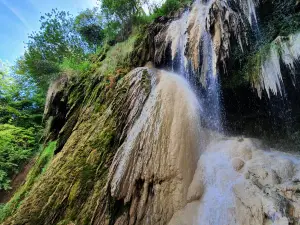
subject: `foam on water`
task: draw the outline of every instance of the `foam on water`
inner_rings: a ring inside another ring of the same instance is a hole
[[[216,152],[212,153],[203,153],[201,163],[204,163],[204,179],[205,191],[203,196],[201,200],[201,205],[199,209],[198,224],[217,225],[235,225],[235,205],[234,203],[235,199],[233,192],[233,187],[239,177],[238,174],[232,167],[229,156],[224,153],[220,152]]]
[[[189,188],[189,203],[181,210],[176,213],[170,221],[169,225],[246,225],[271,225],[288,224],[288,220],[285,213],[288,208],[285,198],[284,191],[291,190],[287,197],[297,201],[297,197],[292,197],[293,189],[297,190],[297,183],[294,184],[290,181],[298,181],[300,177],[300,156],[271,150],[265,151],[261,149],[261,145],[258,140],[250,139],[241,139],[232,137],[220,138],[212,137],[211,141],[199,159],[197,169],[195,173],[194,178]],[[234,164],[236,160],[244,163],[242,164]],[[296,212],[295,217],[299,216]],[[293,207],[299,207],[297,204]]]

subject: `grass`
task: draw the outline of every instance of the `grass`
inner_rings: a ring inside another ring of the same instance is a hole
[[[71,58],[64,58],[64,59],[61,65],[60,64],[60,69],[63,71],[73,70],[75,71],[82,72],[82,73],[86,72],[90,70],[91,64],[89,61],[90,60],[79,60],[75,58],[69,57]]]
[[[114,46],[107,52],[106,57],[102,62],[99,69],[98,68],[97,73],[106,77],[110,77],[116,74],[117,70],[122,69],[127,69],[130,63],[129,54],[133,51],[135,42],[137,37],[136,35],[132,35],[132,36],[128,38],[129,39],[123,42],[119,43],[118,43]]]
[[[144,15],[140,16],[136,19],[138,24],[148,24],[152,22],[157,18],[163,16],[168,16],[173,13],[178,12],[179,9],[184,8],[190,5],[193,1],[194,0],[166,0],[162,5],[160,8],[155,9],[153,13],[149,15]]]

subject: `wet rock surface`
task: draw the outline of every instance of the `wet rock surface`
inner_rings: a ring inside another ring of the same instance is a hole
[[[200,158],[197,169],[190,190],[192,192],[198,193],[200,185],[204,190],[202,196],[190,203],[182,210],[176,213],[169,224],[238,224],[242,225],[252,224],[260,225],[271,224],[299,224],[300,217],[299,212],[299,183],[294,182],[300,169],[300,157],[280,152],[272,151],[264,149],[258,141],[253,139],[244,139],[240,142],[238,138],[232,138],[226,137],[218,140],[214,138],[210,145]],[[236,159],[237,155],[240,162],[244,162],[240,159],[245,158],[245,163],[244,168],[240,168],[239,173],[236,172],[236,165],[231,162]],[[204,174],[200,180],[199,171]],[[247,155],[252,155],[251,159]]]

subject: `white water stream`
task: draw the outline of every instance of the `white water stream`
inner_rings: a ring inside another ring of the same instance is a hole
[[[203,108],[202,117],[206,122],[208,126],[215,130],[222,131],[222,118],[221,97],[218,72],[218,59],[224,30],[225,25],[221,22],[222,18],[215,15],[216,24],[214,37],[211,34],[210,21],[212,16],[212,12],[214,7],[226,8],[228,15],[232,14],[237,17],[229,7],[233,0],[196,0],[191,8],[186,10],[179,19],[173,21],[169,26],[166,33],[166,38],[165,43],[171,43],[172,69],[192,82],[197,80],[196,76],[200,76],[200,81],[204,89],[199,97],[201,102],[205,107]],[[248,20],[252,27],[257,26],[257,19],[255,7],[258,3],[256,0],[238,0],[235,2],[239,7],[241,12]]]
[[[198,166],[188,192],[188,204],[174,215],[169,224],[174,225],[190,224],[201,225],[265,225],[269,224],[280,225],[288,225],[289,221],[285,214],[287,209],[286,202],[282,199],[286,197],[284,193],[278,191],[280,185],[284,187],[292,180],[300,176],[300,158],[296,156],[290,156],[294,159],[287,158],[285,153],[270,153],[261,150],[261,145],[255,140],[224,137],[220,138],[212,135],[209,144],[201,155],[198,162]],[[170,24],[166,41],[172,42],[172,56],[173,64],[180,64],[178,72],[189,80],[196,74],[197,70],[201,71],[201,83],[207,90],[199,96],[203,107],[201,116],[208,121],[208,127],[222,132],[220,92],[217,63],[218,37],[212,37],[206,26],[208,20],[210,7],[218,0],[196,0],[191,10],[183,13],[182,17]],[[253,28],[259,27],[255,9],[259,1],[249,0],[239,0],[240,7]],[[195,46],[190,59],[185,55],[188,41],[190,45]],[[189,73],[187,67],[189,60],[193,61],[193,73]],[[271,193],[265,195],[265,185],[270,189],[274,188]],[[289,58],[284,54],[285,61],[293,68],[293,62],[289,62]],[[228,7],[229,1],[219,1],[224,7]],[[271,88],[275,89],[278,82],[274,84]],[[280,68],[274,68],[275,71],[280,71]],[[262,73],[271,75],[268,71]],[[257,187],[256,182],[261,182]],[[264,163],[273,161],[269,164]],[[218,36],[223,34],[214,34]],[[296,216],[300,217],[300,213]]]

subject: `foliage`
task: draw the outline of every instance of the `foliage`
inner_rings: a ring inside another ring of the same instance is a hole
[[[263,45],[271,42],[279,36],[287,36],[298,31],[300,26],[300,12],[296,10],[296,0],[283,0],[281,1],[272,1],[272,7],[268,4],[264,7],[260,9],[261,11],[259,12],[260,20],[259,26],[261,35],[260,40],[260,44]]]
[[[57,77],[60,71],[59,64],[63,62],[64,58],[71,57],[79,59],[83,59],[85,56],[85,52],[89,51],[88,47],[74,27],[74,20],[69,13],[62,11],[52,10],[52,12],[48,13],[41,17],[41,24],[40,31],[32,33],[29,37],[29,41],[27,44],[27,49],[23,58],[19,59],[17,63],[17,70],[19,74],[29,75],[42,87],[46,90],[50,82]]]
[[[75,71],[82,72],[82,73],[86,72],[90,70],[91,64],[89,60],[79,60],[75,58],[71,57],[67,58],[66,57],[60,65],[60,69],[63,71],[73,70]]]
[[[23,165],[32,155],[37,149],[37,145],[41,128],[44,97],[31,79],[21,75],[12,74],[8,66],[7,68],[1,70],[0,94],[0,190],[2,189],[6,190],[10,188],[10,179],[20,170]]]
[[[299,32],[300,22],[300,13],[295,10],[295,1],[283,0],[285,1],[272,1],[272,7],[268,4],[262,8],[259,14],[261,21],[259,24],[260,35],[253,40],[252,41],[251,46],[253,46],[248,54],[242,53],[245,61],[244,65],[241,71],[245,80],[250,81],[250,83],[254,85],[260,83],[261,68],[262,64],[271,53],[272,49],[279,53],[281,52],[280,45],[276,44],[276,39],[279,37],[287,37],[292,34]]]
[[[160,16],[166,16],[170,14],[175,12],[181,8],[183,8],[192,3],[194,1],[190,0],[166,0],[162,6],[160,7],[155,8],[154,13],[151,15],[153,19],[154,19]]]
[[[150,0],[123,0],[119,1],[113,0],[102,0],[101,3],[102,3],[101,7],[102,13],[105,18],[104,35],[109,41],[114,40],[120,41],[124,41],[131,34],[133,26],[139,26],[144,24],[148,24],[152,22],[157,18],[161,16],[166,16],[170,14],[175,12],[181,8],[183,8],[192,3],[192,0],[166,0],[162,5],[154,2]],[[144,10],[143,7],[148,6],[149,12],[151,14],[147,15]]]
[[[122,70],[130,69],[129,66],[129,56],[133,49],[136,38],[135,34],[126,41],[119,43],[118,43],[107,52],[106,57],[101,64],[97,72],[98,73],[106,77],[110,77],[116,74],[117,74],[117,70],[124,69]]]
[[[56,148],[56,142],[50,142],[39,155],[37,160],[34,166],[30,171],[28,175],[25,183],[14,195],[14,196],[7,204],[0,206],[0,223],[10,216],[17,210],[21,203],[23,199],[24,199],[31,189],[34,183],[39,179],[40,175],[44,173],[52,159],[54,155],[54,152]]]
[[[80,13],[76,18],[74,24],[76,30],[86,42],[87,42],[91,49],[95,50],[100,46],[103,44],[104,35],[104,31],[102,23],[102,17],[98,11],[97,12],[97,8],[93,8],[95,9],[88,9]]]
[[[134,26],[137,26],[146,22],[146,23],[150,22],[143,8],[144,4],[150,5],[149,0],[103,0],[101,2],[101,12],[105,18],[104,33],[106,38],[108,42],[123,41],[127,39],[130,35],[132,31]]]
[[[142,2],[138,0],[117,0],[119,1],[113,0],[102,0],[102,5],[101,5],[103,13],[112,20],[118,21],[124,24],[133,18],[133,16],[141,12],[142,10]]]
[[[244,75],[244,79],[254,86],[254,87],[259,85],[260,83],[260,77],[262,73],[262,63],[266,60],[270,53],[271,48],[275,48],[276,47],[275,45],[271,43],[261,47],[260,50],[253,54],[248,56],[247,62],[248,61],[243,70]]]
[[[23,163],[30,157],[31,157],[36,148],[34,130],[32,129],[26,129],[7,124],[0,124],[0,190],[5,189],[3,190],[8,190],[10,187],[10,180],[11,176],[17,173]]]
[[[4,124],[7,123],[26,128],[33,127],[37,127],[41,124],[42,120],[43,106],[45,97],[41,91],[36,85],[30,77],[28,78],[24,76],[20,75],[10,74],[3,74],[0,85],[0,124]]]
[[[296,0],[288,0],[276,1],[266,0],[260,4],[256,13],[259,19],[258,24],[258,28],[249,29],[249,32],[253,32],[249,36],[250,40],[249,41],[248,48],[241,49],[238,43],[231,43],[231,59],[228,63],[227,67],[228,71],[226,73],[230,76],[230,80],[228,77],[224,78],[224,82],[226,86],[231,87],[248,84],[248,80],[253,85],[258,84],[261,72],[261,64],[269,55],[271,48],[277,47],[273,43],[276,38],[293,34],[299,31],[300,25],[300,12],[296,10]],[[279,48],[277,52],[281,52]]]
[[[150,13],[149,15],[143,14],[141,14],[135,17],[134,24],[136,25],[140,25],[152,23],[153,21],[159,17],[164,16],[169,16],[176,12],[180,9],[182,8],[182,9],[190,5],[193,1],[194,0],[180,0],[182,1],[176,0],[167,0],[162,4],[153,4],[149,3],[150,5],[149,7]]]

